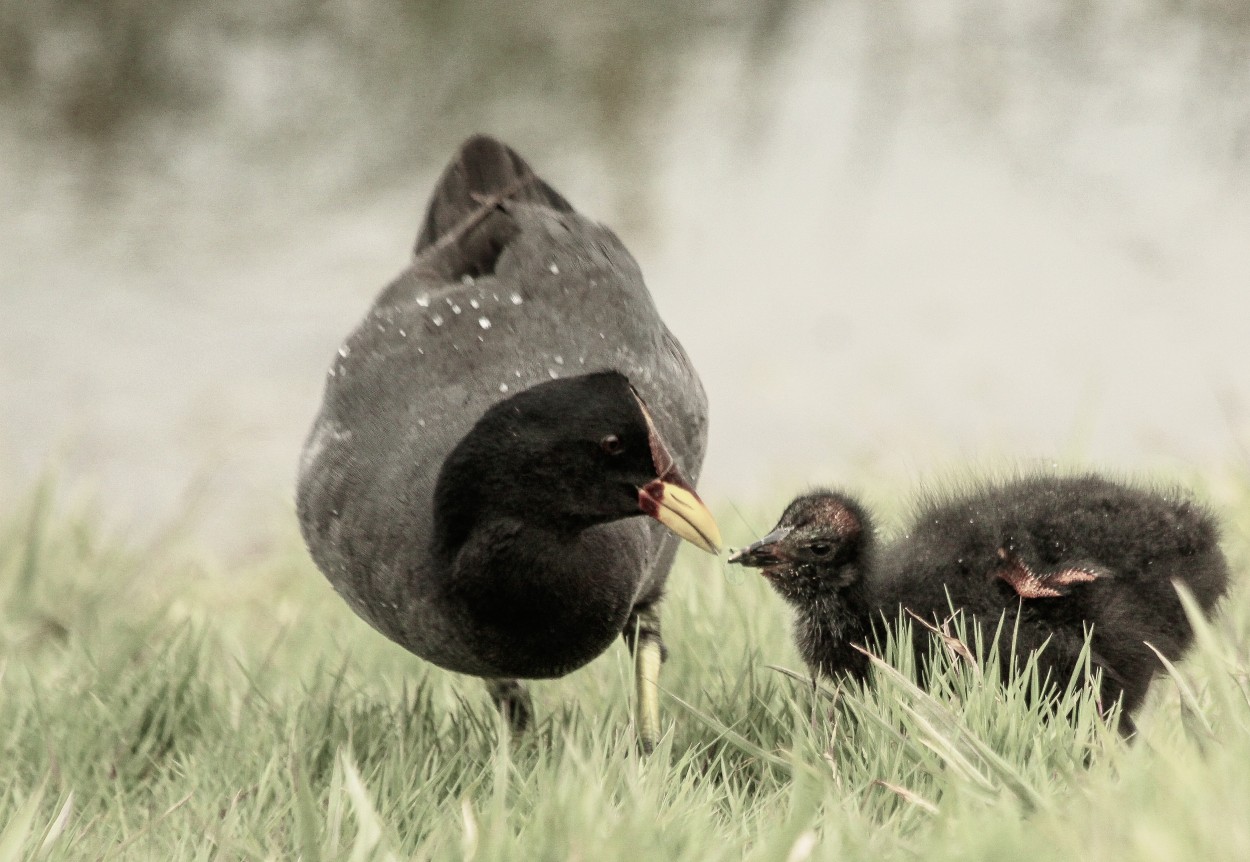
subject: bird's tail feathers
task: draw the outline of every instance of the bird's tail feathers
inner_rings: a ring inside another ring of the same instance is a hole
[[[562,212],[574,211],[568,201],[534,173],[530,165],[508,146],[489,136],[478,134],[466,140],[444,171],[432,194],[423,225],[416,242],[415,251],[418,256],[446,241],[455,242],[484,222],[493,210],[506,200],[540,204]]]

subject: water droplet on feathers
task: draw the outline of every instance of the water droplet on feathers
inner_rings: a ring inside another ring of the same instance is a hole
[[[484,330],[489,330],[492,326],[491,322],[488,317],[483,316],[478,319],[478,323],[480,327]]]
[[[513,305],[518,305],[522,304],[523,300],[519,293],[513,292],[510,296],[510,300]]]
[[[417,305],[424,308],[429,307],[430,301],[429,295],[424,294],[416,298]]]

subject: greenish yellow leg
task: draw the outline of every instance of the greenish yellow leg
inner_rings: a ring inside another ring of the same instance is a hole
[[[637,730],[641,749],[646,754],[650,754],[658,741],[660,732],[659,689],[658,683],[661,661],[661,646],[658,641],[648,639],[639,643],[635,658]]]
[[[644,754],[650,754],[654,749],[661,733],[659,702],[659,675],[665,652],[660,633],[659,617],[654,608],[649,607],[634,614],[625,633],[626,639],[634,653],[635,664],[636,728],[640,747]]]

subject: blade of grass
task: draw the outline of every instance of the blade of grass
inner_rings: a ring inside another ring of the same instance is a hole
[[[42,802],[47,784],[46,778],[35,790],[28,795],[0,834],[0,862],[20,862],[28,858],[23,849],[32,835],[34,821]]]

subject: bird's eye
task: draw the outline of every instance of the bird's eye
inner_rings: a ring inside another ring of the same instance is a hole
[[[606,453],[610,455],[620,455],[624,450],[624,445],[618,436],[614,435],[607,435],[600,442],[601,449]]]
[[[809,546],[811,553],[817,556],[826,556],[831,552],[832,546],[827,543],[814,543]]]

